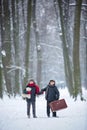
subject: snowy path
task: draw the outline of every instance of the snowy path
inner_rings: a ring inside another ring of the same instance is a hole
[[[75,102],[67,96],[65,97],[66,101],[68,104],[68,108],[57,112],[57,116],[58,114],[59,118],[48,118],[46,115],[46,102],[44,98],[44,96],[39,96],[41,97],[37,97],[37,103],[36,101],[37,114],[38,118],[32,118],[32,114],[30,119],[27,118],[26,113],[26,101],[21,99],[22,98],[17,97],[16,99],[12,99],[10,100],[7,98],[3,99],[5,100],[0,100],[0,130],[79,130],[87,130],[87,102],[82,102],[79,100],[76,102]],[[62,91],[61,99],[63,96],[64,98],[66,94],[64,91],[64,93]]]

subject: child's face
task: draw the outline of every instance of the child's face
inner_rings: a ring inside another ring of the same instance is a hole
[[[55,83],[56,82],[51,81],[50,84],[51,85],[53,86]]]
[[[35,82],[31,81],[28,83],[32,84]]]

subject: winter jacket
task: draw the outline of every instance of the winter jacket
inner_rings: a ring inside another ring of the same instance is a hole
[[[48,102],[54,101],[59,99],[59,92],[56,86],[55,85],[53,86],[49,85],[45,88],[41,89],[41,91],[45,91],[45,97]]]
[[[39,86],[33,83],[34,84],[28,84],[24,90],[23,93],[25,94],[29,94],[30,96],[30,98],[26,98],[27,102],[28,100],[35,101],[36,97],[36,93],[38,96],[40,93]]]

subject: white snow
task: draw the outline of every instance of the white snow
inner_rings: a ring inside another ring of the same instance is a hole
[[[9,99],[9,98],[5,96],[3,100],[0,100],[0,130],[87,130],[87,102],[83,101],[82,103],[79,98],[77,99],[79,100],[75,101],[71,98],[70,98],[66,89],[61,89],[60,92],[60,99],[63,98],[65,98],[66,102],[67,102],[68,108],[62,110],[57,112],[57,116],[58,114],[59,118],[48,118],[46,115],[46,101],[44,97],[44,95],[38,96],[36,102],[36,106],[37,114],[38,118],[33,118],[31,113],[31,119],[27,118],[26,111],[26,101],[21,98],[22,97],[13,98]],[[87,91],[85,89],[84,93],[86,101],[87,99]],[[32,114],[32,111],[31,112]]]
[[[1,53],[3,56],[6,56],[6,54],[5,50],[2,50]]]

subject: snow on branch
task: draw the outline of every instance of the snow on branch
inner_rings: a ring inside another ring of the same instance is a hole
[[[22,74],[25,75],[25,69],[19,66],[15,66],[11,65],[13,66],[6,66],[6,68],[11,69],[6,73],[10,73],[11,72],[19,69],[20,70],[24,73]]]
[[[3,65],[0,60],[0,68],[3,68]]]
[[[83,4],[81,5],[87,7],[87,4]]]
[[[82,39],[86,39],[87,41],[87,37],[81,37]]]
[[[20,33],[18,37],[22,37],[26,32],[26,30],[24,31],[21,33]]]
[[[3,56],[6,56],[6,54],[5,50],[2,50],[1,53]]]
[[[68,4],[71,6],[77,6],[76,3],[71,3],[73,4]],[[87,7],[87,4],[82,4],[82,6]]]
[[[56,49],[60,49],[58,50],[62,51],[60,47],[52,45],[44,44],[46,43],[41,43],[41,45],[54,48]]]

